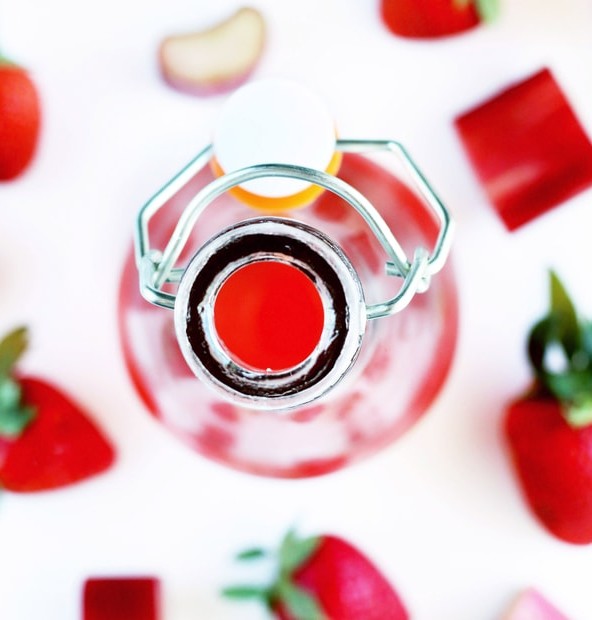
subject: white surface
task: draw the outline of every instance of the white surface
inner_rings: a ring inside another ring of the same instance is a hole
[[[0,1],[0,39],[4,51],[33,69],[43,97],[45,121],[41,150],[33,168],[20,181],[0,186],[0,329],[27,321],[33,330],[34,346],[23,367],[55,379],[91,409],[118,445],[120,463],[105,476],[66,491],[23,497],[4,494],[0,503],[0,617],[4,620],[77,620],[82,579],[90,574],[153,573],[163,578],[167,620],[260,620],[266,615],[255,606],[239,607],[219,599],[216,589],[240,576],[230,559],[234,551],[255,542],[271,545],[294,522],[307,532],[336,532],[356,542],[389,575],[417,620],[496,620],[518,590],[533,583],[574,620],[592,619],[592,547],[567,546],[546,534],[528,513],[509,468],[499,432],[503,404],[528,384],[523,345],[527,326],[541,314],[546,302],[546,268],[555,266],[587,315],[592,316],[592,288],[589,279],[592,192],[587,192],[514,234],[507,234],[487,203],[463,156],[450,121],[453,116],[499,88],[546,65],[551,67],[588,127],[592,129],[592,9],[588,0],[507,0],[498,24],[446,41],[427,43],[396,40],[380,25],[377,2],[301,0],[297,2],[256,1],[268,19],[270,40],[256,77],[277,76],[300,80],[326,98],[343,137],[391,137],[403,140],[456,215],[455,259],[460,287],[461,328],[455,364],[444,391],[423,421],[394,446],[368,461],[329,477],[295,482],[268,480],[242,475],[213,464],[187,450],[146,414],[124,372],[116,326],[117,283],[138,206],[208,141],[223,98],[198,99],[169,90],[157,74],[156,50],[161,36],[211,23],[235,10],[236,2],[195,0],[81,3],[67,0]]]
[[[233,93],[223,104],[213,136],[214,153],[223,171],[227,173],[249,166],[272,163],[295,165],[326,171],[335,151],[335,124],[325,102],[313,92],[296,82],[279,79],[254,80]],[[308,188],[310,184],[294,179],[274,177],[253,180],[242,185],[245,189],[260,196],[273,197],[289,196]]]

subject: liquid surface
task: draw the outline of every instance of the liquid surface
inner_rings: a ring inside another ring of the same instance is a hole
[[[232,274],[223,284],[215,300],[214,309],[215,328],[228,353],[233,360],[258,370],[284,370],[299,364],[311,354],[320,339],[324,322],[324,311],[320,295],[311,279],[297,267],[274,261],[261,261],[244,266]]]

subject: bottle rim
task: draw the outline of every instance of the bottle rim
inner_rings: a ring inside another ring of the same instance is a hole
[[[322,232],[299,221],[277,217],[247,219],[223,230],[201,247],[190,261],[180,281],[174,308],[175,330],[182,354],[193,373],[215,391],[234,403],[256,409],[286,411],[313,402],[335,387],[348,373],[359,353],[366,327],[367,315],[363,288],[354,267],[338,245]],[[291,265],[301,270],[313,281],[322,300],[325,318],[322,333],[313,351],[300,363],[290,368],[274,371],[255,369],[242,364],[227,351],[216,330],[214,312],[216,295],[229,276],[248,263],[271,260]]]

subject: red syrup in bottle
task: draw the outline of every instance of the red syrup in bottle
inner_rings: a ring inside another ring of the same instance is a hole
[[[270,476],[293,478],[329,473],[392,443],[427,411],[445,381],[453,356],[457,334],[458,312],[455,280],[450,263],[436,276],[427,292],[415,296],[409,306],[399,314],[369,322],[358,358],[343,382],[320,399],[282,412],[263,410],[224,398],[197,379],[183,357],[176,335],[172,313],[147,303],[140,295],[133,249],[131,249],[122,274],[119,299],[119,325],[126,364],[136,388],[151,413],[196,451],[214,460],[243,471]],[[400,284],[384,273],[385,253],[362,217],[341,199],[327,190],[306,208],[290,212],[287,217],[322,231],[341,248],[359,276],[368,304],[392,296]],[[365,195],[375,206],[410,255],[417,246],[433,247],[440,225],[421,199],[389,171],[366,157],[346,153],[338,176]],[[217,198],[193,232],[178,264],[186,264],[192,255],[223,228],[253,217],[254,211],[227,194]],[[189,198],[214,179],[209,169],[204,169],[154,216],[149,231],[155,246],[164,248]],[[259,349],[255,338],[243,349],[233,340],[239,327],[215,326],[228,353],[247,365],[264,367],[274,354],[266,344]],[[310,341],[300,350],[296,345],[297,338],[290,333],[285,350],[276,360],[278,367],[297,362],[314,343],[320,320],[320,310],[313,308],[311,325],[301,328]],[[238,288],[218,309],[232,315],[232,296],[240,295],[240,271],[234,271]],[[264,275],[262,298],[268,297],[276,275]],[[299,318],[296,313],[284,316],[283,329]],[[306,303],[315,308],[314,286]],[[285,292],[302,286],[304,281],[288,284]],[[335,308],[335,316],[348,313],[346,309]],[[256,278],[255,272],[244,272],[243,277]],[[297,269],[280,261],[281,269]],[[226,284],[231,287],[233,277],[228,277]]]
[[[312,354],[321,337],[324,321],[324,313],[322,299],[311,278],[297,267],[273,260],[266,260],[245,265],[229,276],[223,284],[215,299],[213,312],[216,330],[230,357],[247,366],[260,370],[285,370],[301,363]]]

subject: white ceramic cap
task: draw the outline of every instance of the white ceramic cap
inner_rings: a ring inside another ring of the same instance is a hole
[[[272,163],[297,165],[325,171],[334,155],[336,137],[333,119],[327,107],[322,100],[303,86],[286,80],[270,79],[250,83],[236,91],[226,102],[219,117],[213,140],[214,153],[218,163],[225,173],[252,165]],[[305,181],[285,178],[263,178],[247,182],[242,187],[248,191],[263,197],[281,197],[293,195],[307,188],[309,184]]]

